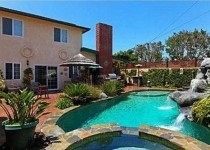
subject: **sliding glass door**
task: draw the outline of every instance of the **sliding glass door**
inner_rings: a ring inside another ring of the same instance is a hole
[[[35,66],[35,82],[39,82],[42,85],[48,85],[48,89],[54,90],[52,89],[58,89],[58,80],[57,76],[58,74],[58,70],[56,66],[37,66],[39,65]]]
[[[57,67],[48,67],[48,71],[47,69],[48,73],[47,77],[48,87],[51,89],[57,89],[58,88],[57,83]]]

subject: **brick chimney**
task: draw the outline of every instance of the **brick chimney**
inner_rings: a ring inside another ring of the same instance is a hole
[[[98,63],[104,68],[100,69],[100,73],[105,75],[109,73],[112,73],[113,69],[112,71],[113,64],[112,59],[112,26],[106,24],[100,23],[99,22],[96,26],[96,49],[98,52]]]

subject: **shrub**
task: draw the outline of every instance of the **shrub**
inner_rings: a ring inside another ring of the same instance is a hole
[[[147,85],[147,81],[150,80],[151,86],[155,86],[157,87],[161,86],[162,87],[166,85],[166,81],[168,85],[168,86],[173,87],[178,87],[189,86],[194,72],[196,72],[197,69],[184,69],[183,74],[180,74],[180,69],[172,69],[172,73],[169,73],[169,69],[150,69],[149,72],[144,72],[142,73],[143,81],[143,85]]]
[[[5,83],[3,79],[0,79],[0,91],[4,90],[5,88]]]
[[[116,81],[116,90],[118,90],[124,88],[124,83],[119,81]]]
[[[31,81],[33,78],[33,73],[32,68],[28,67],[30,68],[26,68],[24,71],[23,81],[22,81],[25,87],[30,87],[31,85]]]
[[[123,87],[123,84],[121,82],[117,81],[113,80],[115,81],[108,81],[102,84],[101,87],[102,91],[109,96],[114,96],[118,93],[116,92]]]
[[[192,110],[192,114],[194,121],[200,124],[202,124],[206,126],[209,124],[210,124],[210,96],[208,96],[208,97],[201,100],[193,104]]]
[[[64,98],[60,98],[59,101],[56,102],[55,106],[60,109],[63,109],[68,108],[73,105],[72,101],[69,100],[71,99]]]
[[[131,70],[130,72],[126,71],[126,74],[129,76],[136,76],[136,70]]]
[[[89,89],[90,97],[92,100],[98,99],[100,94],[102,91],[102,90],[97,87],[89,86],[88,89]]]
[[[64,93],[65,94],[61,95],[61,99],[62,98],[70,99],[75,105],[83,103],[87,101],[87,97],[89,96],[89,92],[88,85],[83,83],[79,83],[75,84],[71,84],[65,87],[63,91]]]
[[[0,71],[0,91],[4,90],[6,86],[5,83],[4,78],[3,80],[3,76],[1,70]]]

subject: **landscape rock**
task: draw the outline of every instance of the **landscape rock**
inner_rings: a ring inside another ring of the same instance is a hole
[[[208,64],[210,67],[210,58],[205,58],[201,63],[201,67],[206,67]]]
[[[179,106],[181,107],[185,107],[192,106],[194,102],[204,98],[210,95],[210,91],[208,90],[207,89],[210,84],[210,58],[206,58],[201,62],[201,66],[198,68],[196,77],[194,78],[196,79],[192,79],[190,85],[190,89],[186,91],[176,91],[170,94],[169,97],[175,101],[176,101]]]
[[[191,106],[194,102],[199,100],[208,96],[210,94],[204,93],[200,93],[188,91],[176,91],[172,93],[168,96],[172,99],[177,102],[177,104],[181,107],[186,107]]]
[[[108,96],[104,93],[102,92],[99,96],[100,100],[102,98],[107,98]]]
[[[204,79],[192,79],[191,82],[190,87],[193,92],[201,92],[205,91],[205,90],[207,87],[208,86],[206,80]]]
[[[198,72],[195,78],[196,79],[203,79],[205,75],[201,72]]]

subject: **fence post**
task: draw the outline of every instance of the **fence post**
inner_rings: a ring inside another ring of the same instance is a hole
[[[166,68],[170,67],[167,65],[169,65],[168,62],[168,58],[166,58]]]

